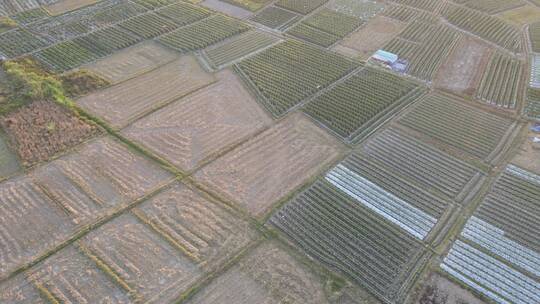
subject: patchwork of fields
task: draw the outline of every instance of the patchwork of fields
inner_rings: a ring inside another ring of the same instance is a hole
[[[310,304],[540,304],[540,150],[530,123],[540,121],[540,1],[527,0],[3,0],[0,9],[0,303],[17,303]]]

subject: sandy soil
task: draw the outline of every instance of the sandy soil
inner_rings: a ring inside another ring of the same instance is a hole
[[[202,70],[195,58],[191,56],[185,56],[162,67],[117,85],[79,99],[77,103],[86,110],[104,120],[116,128],[122,128],[130,122],[155,108],[181,97],[214,81],[214,76]]]
[[[145,302],[151,300],[155,303],[169,303],[175,299],[193,283],[202,276],[200,268],[149,227],[130,215],[124,214],[87,235],[82,239],[81,244],[92,254],[106,264],[108,268],[118,275],[120,281],[131,289],[135,295],[133,296],[141,302]]]
[[[334,160],[340,154],[341,146],[336,139],[317,127],[304,116],[299,113],[290,116],[222,157],[211,163],[195,174],[195,179],[210,187],[213,192],[215,188],[222,195],[238,204],[249,211],[252,215],[262,216],[278,201],[310,179],[324,167]]]
[[[503,12],[497,15],[498,16],[503,19],[519,26],[536,22],[540,20],[540,8],[535,5],[527,4],[527,5],[511,10]]]
[[[517,153],[511,161],[511,163],[537,174],[540,174],[540,144],[534,144],[531,139],[536,136],[540,136],[540,134],[529,131],[521,144]]]
[[[437,88],[454,92],[460,94],[473,95],[476,90],[482,75],[490,58],[492,51],[485,43],[470,37],[463,37],[458,43],[453,52],[447,59],[445,63],[441,66],[436,75],[434,81]]]
[[[153,41],[148,41],[130,48],[117,52],[110,56],[102,59],[85,67],[87,69],[101,76],[112,83],[116,83],[121,82],[139,75],[143,73],[154,69],[179,57],[178,53]]]
[[[187,303],[192,304],[269,304],[288,303],[321,304],[329,303],[324,292],[324,282],[303,265],[297,261],[275,243],[267,242],[258,247],[236,265],[213,281]]]
[[[175,243],[177,248],[183,252],[194,262],[207,271],[225,262],[245,247],[252,241],[257,238],[257,233],[246,220],[240,218],[228,208],[210,199],[201,191],[182,184],[177,184],[136,208],[134,212],[140,220],[157,228],[160,232]]]
[[[12,145],[17,152],[24,165],[29,166],[39,162],[45,161],[57,154],[99,133],[99,129],[95,126],[87,123],[63,107],[52,102],[44,101],[36,101],[1,118],[0,124],[4,129],[12,142]]]
[[[101,0],[61,0],[53,4],[46,6],[46,8],[51,14],[52,15],[60,15],[67,12],[76,10],[77,9],[93,4],[100,1]]]
[[[358,30],[343,40],[341,44],[346,47],[360,51],[361,57],[365,59],[372,55],[375,51],[381,48],[389,41],[398,35],[405,27],[404,23],[382,16],[376,16]]]
[[[463,288],[457,284],[442,276],[437,273],[432,273],[425,286],[417,303],[421,304],[485,304],[469,291]]]
[[[242,141],[271,123],[271,120],[244,88],[237,77],[232,71],[224,70],[218,74],[219,82],[173,103],[132,124],[122,132],[127,137],[142,144],[148,149],[169,161],[182,170],[191,171],[219,152]]]
[[[240,19],[247,19],[253,15],[253,12],[235,5],[230,4],[219,0],[205,0],[199,4],[209,8]]]

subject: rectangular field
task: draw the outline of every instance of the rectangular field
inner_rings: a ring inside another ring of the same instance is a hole
[[[193,5],[189,3],[180,2],[162,8],[154,11],[159,15],[167,18],[171,20],[179,26],[184,26],[203,19],[213,14],[208,10],[199,6]]]
[[[531,48],[533,52],[540,53],[540,22],[535,22],[537,23],[530,24],[528,27],[528,32],[531,45]]]
[[[46,9],[53,15],[59,15],[63,14],[67,12],[74,11],[83,7],[91,5],[92,5],[102,0],[60,0],[52,4],[46,6]]]
[[[115,277],[117,281],[128,289],[137,302],[169,303],[178,297],[198,279],[202,276],[202,270],[170,242],[159,234],[155,230],[132,215],[124,214],[93,231],[81,240],[80,245],[84,252]]]
[[[111,26],[113,27],[108,27],[77,38],[73,40],[76,44],[101,56],[106,56],[118,50],[128,47],[141,41],[142,39],[132,34],[118,26]]]
[[[436,94],[434,95],[429,95],[412,110],[399,120],[399,123],[421,133],[430,138],[438,141],[471,156],[475,157],[488,163],[500,152],[501,145],[513,127],[512,120],[494,115],[464,104],[454,98],[444,95]]]
[[[523,6],[527,4],[527,2],[523,0],[467,0],[463,1],[461,0],[460,3],[461,4],[472,9],[478,10],[478,11],[490,14],[496,14],[505,11],[517,8]]]
[[[306,113],[333,131],[348,142],[354,142],[358,138],[371,132],[379,125],[376,123],[394,114],[398,110],[412,102],[422,94],[423,88],[408,80],[387,72],[372,68],[366,67],[351,77],[325,92],[308,103],[303,109]]]
[[[119,26],[127,30],[144,39],[148,39],[153,38],[171,31],[177,28],[178,25],[172,21],[164,17],[162,17],[152,12],[148,13],[131,18],[119,24]]]
[[[17,28],[0,34],[0,53],[8,58],[12,58],[32,52],[44,47],[49,44],[35,35],[24,29]]]
[[[66,41],[52,46],[33,54],[34,57],[54,72],[61,72],[70,70],[78,67],[82,65],[93,61],[107,54],[101,49],[95,48],[89,49],[73,40],[69,41]]]
[[[298,14],[273,6],[271,6],[266,8],[251,18],[251,20],[258,23],[270,28],[280,30],[285,30],[289,26],[294,23],[302,17]]]
[[[514,109],[518,102],[518,97],[521,97],[521,92],[523,88],[523,63],[519,59],[501,52],[497,50],[493,55],[488,65],[476,94],[476,98],[484,102],[504,108]]]
[[[250,303],[254,304],[271,303],[285,303],[289,301],[293,303],[307,303],[330,304],[324,292],[324,281],[303,264],[290,255],[276,242],[266,242],[261,245],[244,257],[235,265],[219,276],[185,303],[192,304],[211,304],[216,303],[227,304]]]
[[[289,40],[268,49],[235,65],[238,72],[256,94],[261,104],[275,117],[280,117],[308,97],[328,86],[335,81],[341,78],[356,68],[359,64],[337,54],[323,51],[315,47],[293,40]]]
[[[222,0],[224,1],[240,7],[242,7],[251,11],[257,11],[262,8],[268,4],[272,2],[272,0]]]
[[[170,242],[173,246],[198,265],[206,272],[210,272],[225,263],[258,238],[258,234],[248,221],[244,219],[227,207],[209,198],[207,194],[193,187],[180,184],[176,184],[136,208],[133,212],[139,220],[147,224],[155,231]]]
[[[270,222],[293,243],[314,259],[330,268],[343,274],[372,293],[386,303],[401,303],[412,284],[411,277],[423,264],[422,256],[426,254],[420,241],[397,225],[375,213],[362,203],[377,199],[364,197],[361,200],[356,191],[361,191],[360,176],[357,184],[355,180],[357,176],[353,171],[349,176],[347,168],[339,166],[329,172],[324,179],[320,179],[296,196],[270,218]],[[414,210],[409,210],[416,218],[414,222],[423,224]],[[375,192],[382,191],[371,185],[366,185]],[[400,213],[409,207],[404,205]],[[348,182],[354,183],[347,186],[343,184]],[[424,219],[429,222],[430,218]]]
[[[313,11],[327,2],[329,0],[278,0],[275,5],[301,14],[306,15]]]
[[[385,8],[385,4],[380,2],[372,1],[343,0],[333,0],[328,7],[338,12],[359,18],[363,20],[368,20],[375,16],[379,13]]]
[[[195,180],[245,209],[255,216],[264,216],[272,207],[276,203],[314,176],[321,169],[339,156],[340,152],[339,143],[332,137],[314,125],[299,113],[291,116],[256,136],[203,168],[195,174]]]
[[[540,196],[540,176],[527,171],[513,165],[508,165],[492,187],[486,198],[466,224],[459,237],[440,267],[459,281],[496,302],[531,303],[540,301],[540,283],[537,279],[540,275],[540,238],[536,232],[540,227],[537,219],[540,215],[540,206],[537,201]]]
[[[20,165],[16,155],[10,148],[8,145],[8,141],[3,132],[0,132],[0,181],[8,177],[16,172],[20,170]]]
[[[151,110],[179,98],[213,82],[214,76],[202,70],[195,58],[187,55],[177,60],[150,72],[117,85],[86,96],[76,101],[82,108],[97,116],[116,128],[121,128]]]
[[[529,118],[531,119],[540,120],[540,89],[538,89],[528,88],[527,91],[526,104],[523,110],[524,114]]]
[[[177,59],[179,56],[176,52],[165,47],[153,41],[148,41],[116,53],[108,57],[99,60],[89,65],[82,67],[97,74],[112,83],[118,83],[137,76]]]
[[[241,142],[270,124],[271,120],[250,95],[243,87],[239,79],[230,70],[224,70],[218,74],[219,82],[192,94],[157,111],[137,121],[122,131],[124,135],[177,166],[181,170],[189,172],[200,166],[222,151]]]

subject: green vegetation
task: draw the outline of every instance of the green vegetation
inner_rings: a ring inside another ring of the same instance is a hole
[[[313,11],[327,2],[329,0],[278,0],[275,5],[301,14],[306,15]]]
[[[413,7],[419,9],[431,12],[435,11],[437,7],[441,2],[442,1],[426,0],[391,0],[394,2],[404,5]]]
[[[0,34],[0,54],[3,54],[9,58],[12,58],[29,53],[38,49],[46,46],[48,44],[43,41],[33,34],[24,29],[15,29],[10,31]]]
[[[160,35],[171,31],[177,27],[177,24],[171,21],[152,12],[146,14],[137,16],[129,19],[119,24],[121,27],[133,33],[142,38],[147,39],[153,38]]]
[[[291,35],[306,41],[322,46],[326,48],[331,46],[339,41],[339,37],[334,35],[318,29],[310,26],[302,22],[294,26],[286,32]]]
[[[525,107],[524,108],[524,114],[528,117],[532,119],[535,119],[540,120],[540,89],[528,88],[527,91],[527,103]]]
[[[131,0],[134,2],[143,6],[148,9],[152,10],[171,4],[172,4],[177,2],[181,0]]]
[[[301,16],[286,10],[276,7],[271,6],[265,9],[259,13],[254,16],[251,20],[258,23],[270,28],[274,29],[283,30],[301,18]]]
[[[530,24],[528,30],[529,28],[529,36],[533,52],[540,52],[540,22],[535,22],[537,23]]]
[[[181,26],[187,25],[210,16],[212,13],[208,10],[204,8],[194,5],[187,3],[182,2],[172,5],[170,5],[164,8],[157,10],[156,13],[162,16],[166,17],[170,19],[178,25]]]
[[[269,3],[273,1],[271,0],[223,0],[223,1],[246,9],[252,11],[256,11],[260,9]]]
[[[527,2],[523,0],[464,0],[466,1],[460,0],[459,3],[476,10],[490,14],[495,14],[504,11],[513,9],[527,4]]]
[[[17,27],[17,23],[12,19],[6,16],[0,16],[0,33],[1,33],[14,28]]]
[[[276,117],[281,116],[308,97],[330,85],[356,68],[358,64],[334,53],[326,52],[315,47],[293,40],[289,40],[266,50],[237,64],[237,71],[258,96],[261,103],[268,111]]]
[[[17,14],[12,17],[17,23],[24,25],[40,20],[46,18],[50,16],[48,12],[45,9],[41,8],[35,8],[37,9],[33,9],[21,12]]]
[[[104,55],[101,51],[95,48],[92,50],[88,49],[74,41],[66,41],[40,51],[33,55],[38,59],[38,60],[46,65],[54,71],[60,72],[69,70],[81,66],[81,65],[92,61]]]
[[[117,25],[96,31],[84,36],[72,40],[79,45],[101,56],[109,55],[115,51],[128,47],[142,40],[134,35],[127,32]]]
[[[235,19],[221,15],[216,15],[199,22],[179,29],[163,36],[159,38],[159,41],[165,45],[183,52],[195,51],[204,48],[250,29],[249,26]]]
[[[108,86],[110,84],[105,80],[92,72],[85,70],[78,70],[73,72],[58,76],[61,82],[66,96],[72,98],[86,95],[87,94],[98,89]]]

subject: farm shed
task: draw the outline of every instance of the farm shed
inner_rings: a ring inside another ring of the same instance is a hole
[[[399,58],[398,55],[382,50],[378,50],[373,54],[371,58],[377,61],[379,61],[383,63],[388,65],[392,65],[397,62]]]

